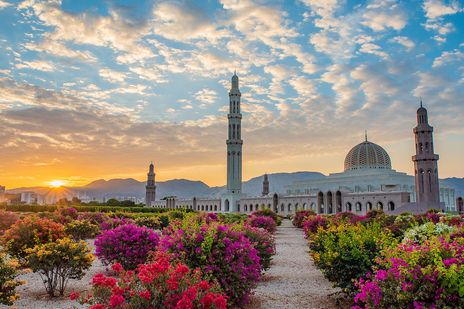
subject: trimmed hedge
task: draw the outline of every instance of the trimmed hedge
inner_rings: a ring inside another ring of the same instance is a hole
[[[145,213],[163,213],[169,211],[169,209],[161,208],[137,207],[122,207],[100,206],[71,206],[79,212],[122,212]],[[0,209],[17,212],[53,212],[58,209],[64,206],[52,205],[0,205]],[[183,211],[190,212],[194,210],[182,210]]]

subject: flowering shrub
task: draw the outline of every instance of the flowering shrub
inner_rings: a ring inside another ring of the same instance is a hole
[[[434,237],[419,245],[411,243],[401,244],[395,248],[384,252],[384,257],[380,260],[376,271],[371,275],[359,280],[357,284],[359,291],[355,298],[356,308],[464,308],[464,239],[450,240],[446,237]]]
[[[342,224],[338,226],[333,225],[325,230],[318,229],[316,234],[312,235],[310,245],[311,253],[314,259],[316,266],[320,268],[326,278],[345,291],[349,292],[354,290],[353,280],[361,277],[370,271],[375,260],[383,246],[391,245],[395,241],[388,232],[377,221],[366,225],[362,224]]]
[[[99,232],[99,226],[90,222],[91,221],[83,220],[74,220],[64,226],[65,233],[75,240],[81,240],[85,239],[94,238]]]
[[[69,207],[65,207],[63,208],[58,208],[54,213],[55,218],[56,216],[56,221],[62,224],[65,224],[77,219],[78,217],[78,212],[75,208]]]
[[[293,225],[298,228],[302,228],[303,227],[303,223],[307,216],[314,216],[316,215],[314,211],[310,210],[302,210],[296,212],[292,221]]]
[[[271,233],[264,229],[260,228],[253,227],[246,225],[240,228],[248,239],[249,239],[256,250],[258,251],[258,255],[260,259],[261,269],[266,270],[270,268],[270,264],[273,256],[276,254],[275,239]]]
[[[252,215],[247,219],[246,223],[251,226],[254,227],[266,229],[268,232],[273,233],[276,231],[276,223],[271,217],[265,216],[258,216]]]
[[[65,236],[63,225],[46,218],[38,218],[34,216],[30,216],[18,221],[5,232],[3,239],[5,243],[5,248],[7,252],[13,256],[20,258],[24,258],[26,255],[26,249],[31,248],[38,244],[43,244],[49,242],[53,242]]]
[[[132,224],[120,226],[112,230],[105,231],[95,239],[96,254],[105,264],[109,264],[117,262],[123,265],[124,269],[134,269],[138,264],[142,264],[146,261],[148,253],[157,249],[159,237],[152,229],[144,227],[139,227]]]
[[[0,232],[9,229],[19,218],[14,212],[6,211],[2,209],[0,209]]]
[[[90,304],[93,309],[112,308],[210,308],[226,309],[227,305],[226,297],[222,295],[218,286],[202,279],[202,272],[198,269],[192,270],[185,265],[180,263],[173,265],[165,254],[157,257],[154,263],[139,265],[135,271],[124,271],[121,265],[115,264],[112,268],[118,271],[118,278],[107,277],[102,274],[96,274],[92,280],[92,289],[90,293],[85,292],[82,296],[77,293],[71,294],[71,299],[79,299],[81,304]]]
[[[105,231],[113,229],[124,225],[133,224],[136,222],[132,219],[123,217],[117,217],[115,218],[111,218],[108,220],[101,223],[100,224],[100,230]]]
[[[275,222],[278,226],[280,226],[282,221],[281,217],[278,216],[277,213],[276,213],[270,209],[266,208],[267,209],[262,209],[254,211],[251,215],[258,216],[264,216],[271,217]]]
[[[110,218],[105,214],[101,212],[80,212],[78,215],[77,220],[86,220],[96,225],[100,225],[102,223],[110,220]]]
[[[138,226],[144,226],[153,229],[161,229],[161,222],[159,218],[155,216],[150,216],[148,217],[140,217],[135,219],[135,224]]]
[[[449,216],[444,216],[440,218],[440,222],[442,222],[448,225],[453,226],[460,226],[464,224],[464,219],[459,215],[447,215]]]
[[[67,284],[70,279],[81,279],[84,275],[86,270],[91,266],[94,256],[90,253],[90,249],[84,241],[75,242],[69,238],[63,238],[53,242],[37,245],[33,248],[26,249],[27,254],[27,265],[31,268],[33,272],[38,272],[43,280],[47,292],[51,297],[55,296],[55,292],[58,288],[59,295],[63,295]]]
[[[303,227],[306,237],[309,238],[318,231],[319,228],[326,229],[328,226],[328,222],[327,218],[319,215],[315,216],[311,216],[307,217],[303,224]]]
[[[200,268],[208,277],[217,279],[222,289],[228,295],[230,304],[243,304],[248,302],[248,296],[259,280],[261,273],[261,267],[257,250],[253,246],[249,239],[241,232],[234,231],[227,226],[216,223],[205,225],[201,225],[193,223],[188,220],[184,222],[182,227],[165,229],[160,244],[161,249],[172,254],[192,268]]]
[[[407,230],[404,235],[403,242],[411,241],[419,244],[433,236],[445,234],[449,233],[453,231],[453,227],[451,227],[445,224],[440,222],[436,224],[432,222],[428,222],[419,226],[416,226]]]
[[[19,264],[15,261],[7,258],[4,254],[0,253],[0,304],[11,306],[18,297],[15,291],[16,287],[24,283],[15,279],[18,273]]]

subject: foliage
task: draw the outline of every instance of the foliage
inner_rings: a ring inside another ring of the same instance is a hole
[[[118,227],[121,226],[135,223],[135,221],[129,218],[123,217],[114,217],[116,218],[111,218],[108,220],[101,223],[100,222],[99,228],[100,226],[100,230],[105,231],[113,229]]]
[[[273,217],[265,216],[260,216],[252,215],[247,219],[246,223],[251,226],[253,227],[262,228],[266,230],[271,233],[274,233],[276,230],[276,222],[271,218]]]
[[[61,207],[63,208],[58,208],[54,213],[54,214],[56,218],[55,222],[56,221],[62,224],[66,224],[78,218],[78,212],[75,208],[71,207]]]
[[[67,284],[70,279],[80,279],[84,276],[85,272],[92,264],[94,257],[90,252],[90,249],[84,241],[75,242],[69,238],[63,238],[56,241],[37,245],[33,248],[27,249],[27,264],[34,272],[38,272],[43,280],[47,293],[53,298],[57,289],[59,294],[63,295],[66,288]]]
[[[77,220],[87,220],[94,224],[99,225],[104,222],[109,220],[110,219],[109,216],[104,213],[100,212],[82,212],[78,214]]]
[[[320,229],[325,229],[328,227],[328,223],[329,223],[326,217],[318,215],[314,216],[311,216],[307,217],[303,224],[304,233],[308,239]]]
[[[453,228],[445,224],[440,222],[436,224],[432,222],[427,222],[427,223],[417,226],[411,228],[406,231],[404,235],[403,242],[411,241],[419,244],[426,240],[432,238],[430,237],[440,235],[447,234],[453,231]]]
[[[162,225],[160,220],[159,218],[154,216],[149,216],[151,217],[140,217],[135,219],[135,224],[138,226],[144,226],[153,229],[162,229]]]
[[[136,268],[138,264],[143,264],[146,260],[149,252],[156,250],[159,240],[158,234],[151,229],[146,227],[139,227],[133,224],[129,224],[120,226],[114,229],[105,231],[95,239],[96,254],[105,264],[109,264],[117,262],[123,265],[124,269],[132,269]]]
[[[312,235],[310,246],[315,263],[322,271],[326,278],[345,291],[350,292],[354,290],[353,280],[361,277],[365,275],[370,271],[375,259],[378,255],[383,246],[392,244],[395,240],[377,221],[366,225],[358,223],[352,224],[331,225],[326,229],[319,228],[316,234]]]
[[[112,266],[117,272],[118,278],[107,277],[102,274],[96,274],[92,280],[92,289],[90,293],[77,294],[73,292],[71,299],[79,299],[79,303],[93,305],[89,308],[127,308],[131,309],[144,308],[215,308],[226,309],[227,301],[216,284],[212,284],[202,278],[202,272],[198,269],[192,270],[187,266],[181,263],[173,264],[167,255],[160,254],[154,263],[139,265],[135,271],[124,271],[119,263]]]
[[[433,237],[418,245],[411,242],[401,244],[394,249],[385,250],[373,274],[359,280],[357,284],[359,291],[355,298],[356,308],[464,308],[464,238],[452,240],[447,237]]]
[[[141,213],[163,213],[168,211],[168,209],[147,207],[121,207],[99,206],[72,206],[79,212],[105,212],[103,213],[122,211],[120,212]],[[53,212],[59,208],[62,208],[62,206],[56,205],[21,205],[0,205],[0,209],[4,209],[9,211],[18,212],[31,212],[35,213],[44,212]],[[186,212],[194,211],[186,209]]]
[[[0,209],[0,232],[4,231],[10,228],[19,218],[15,213],[8,211],[7,211]]]
[[[261,267],[257,250],[253,246],[249,239],[241,232],[234,231],[228,226],[216,222],[206,225],[202,225],[191,218],[190,220],[184,220],[181,227],[169,227],[164,230],[164,234],[161,240],[160,249],[172,254],[192,268],[199,268],[210,278],[216,279],[219,283],[222,289],[228,295],[230,304],[243,304],[248,302],[248,297],[252,289],[256,286],[261,274]]]
[[[15,291],[16,287],[24,283],[15,279],[18,273],[19,264],[14,260],[8,259],[4,253],[0,253],[0,304],[11,306],[18,297]]]
[[[282,221],[281,217],[278,216],[277,213],[276,213],[270,209],[266,208],[267,209],[262,209],[254,211],[251,215],[258,216],[264,216],[271,217],[275,222],[279,227],[281,225]]]
[[[65,235],[63,225],[46,218],[38,218],[34,216],[30,216],[18,221],[6,231],[3,237],[6,251],[14,257],[23,258],[26,256],[26,249],[35,247],[35,245],[42,244],[49,242],[53,242]]]
[[[315,216],[316,214],[314,211],[310,210],[300,210],[302,211],[297,211],[294,216],[292,222],[295,227],[299,228],[303,228],[303,223],[307,216]]]
[[[98,225],[94,224],[87,220],[74,220],[69,223],[65,225],[64,230],[66,234],[75,240],[81,240],[93,238],[98,234],[100,230]]]
[[[185,212],[183,211],[171,211],[168,213],[170,218],[173,219],[177,219],[181,220],[184,219],[185,215]]]
[[[219,213],[218,216],[220,220],[221,221],[228,224],[237,223],[242,223],[249,217],[245,214],[235,213]]]
[[[242,226],[244,227],[240,227],[245,235],[251,242],[254,247],[258,252],[259,257],[262,270],[266,270],[270,268],[272,257],[276,254],[275,239],[273,235],[265,229],[261,228],[252,227],[247,225]]]

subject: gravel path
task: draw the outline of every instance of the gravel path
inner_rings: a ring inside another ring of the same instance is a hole
[[[332,287],[331,283],[324,278],[322,273],[316,268],[308,252],[307,244],[302,230],[293,227],[289,220],[284,220],[282,224],[278,229],[276,235],[276,247],[277,253],[274,257],[271,267],[265,274],[262,280],[255,291],[248,309],[263,308],[303,308],[307,309],[314,308],[338,308],[336,301],[337,295],[332,295],[338,291]]]

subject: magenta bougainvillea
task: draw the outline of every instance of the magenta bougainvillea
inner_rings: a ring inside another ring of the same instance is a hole
[[[395,248],[387,250],[379,261],[375,272],[360,280],[357,284],[359,290],[354,300],[357,308],[464,308],[464,238],[451,240],[448,236],[444,237],[435,237],[420,244],[409,242],[399,245]]]
[[[276,231],[277,226],[275,221],[272,217],[266,216],[258,216],[252,215],[247,219],[246,223],[251,226],[254,227],[266,229],[268,232],[273,233]]]
[[[150,252],[155,251],[157,248],[159,241],[159,235],[152,229],[144,227],[139,227],[133,224],[126,225],[123,225],[111,230],[105,231],[95,239],[96,254],[105,264],[109,264],[118,262],[126,269],[134,269],[137,265],[145,263]]]

